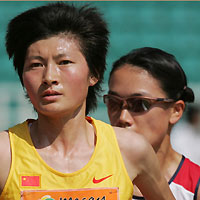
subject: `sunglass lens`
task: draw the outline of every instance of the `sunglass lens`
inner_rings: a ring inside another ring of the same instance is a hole
[[[110,112],[115,112],[120,110],[121,108],[121,101],[117,99],[111,97],[107,97],[106,103],[108,108]]]
[[[128,102],[129,106],[129,110],[133,111],[131,112],[137,112],[135,113],[139,112],[143,112],[149,110],[151,106],[151,102],[149,100],[145,99],[140,99],[134,98],[136,99],[130,99]]]

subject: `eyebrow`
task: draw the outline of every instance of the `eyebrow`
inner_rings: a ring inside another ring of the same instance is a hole
[[[67,57],[69,56],[65,54],[59,54],[55,56],[53,56],[54,59],[58,59],[64,57],[68,56]]]
[[[30,56],[25,57],[32,60],[33,59],[43,60],[42,61],[44,60],[45,59],[40,56],[32,56],[28,57]]]
[[[25,57],[32,60],[33,59],[37,59],[42,61],[46,60],[42,57],[40,56],[29,56],[31,57],[27,56],[29,57]],[[58,59],[68,55],[64,54],[59,54],[55,56],[53,56],[54,59]]]
[[[141,96],[146,96],[144,94],[138,93],[134,93],[128,96],[130,97]],[[118,93],[111,90],[109,90],[108,93],[109,94],[121,97]]]

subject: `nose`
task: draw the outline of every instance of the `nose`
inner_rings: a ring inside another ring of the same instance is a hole
[[[128,109],[122,109],[118,120],[117,126],[124,128],[132,126],[134,121],[132,116],[130,112],[129,113]]]
[[[56,65],[54,64],[48,64],[45,68],[43,74],[43,84],[48,85],[56,85],[58,84],[58,80],[59,72]]]

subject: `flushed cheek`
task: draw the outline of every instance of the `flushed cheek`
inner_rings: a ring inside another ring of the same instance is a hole
[[[159,148],[166,134],[167,127],[165,123],[164,124],[164,120],[163,122],[159,122],[158,120],[155,120],[156,118],[153,119],[148,121],[147,120],[145,128],[143,129],[143,133],[144,135],[150,143],[154,148],[155,149]]]
[[[67,73],[65,73],[65,77],[63,79],[64,83],[68,85],[75,94],[77,94],[79,95],[80,93],[79,94],[77,93],[79,92],[77,91],[82,92],[88,89],[89,83],[88,72],[82,71],[83,72],[79,71],[77,72],[76,70],[72,69]]]
[[[119,121],[120,113],[115,114],[111,113],[108,111],[108,115],[110,120],[111,125],[116,126],[120,126],[119,123]]]
[[[71,91],[73,96],[85,98],[87,95],[88,87],[87,80],[85,79],[80,78],[79,80],[79,77],[75,77],[71,79],[71,83],[73,83],[69,85],[71,85],[70,88]]]
[[[24,86],[30,99],[33,104],[34,104],[35,100],[36,100],[38,91],[39,85],[37,87],[38,79],[37,81],[38,77],[37,78],[33,78],[36,77],[31,75],[27,72],[26,71],[23,75],[23,80]]]

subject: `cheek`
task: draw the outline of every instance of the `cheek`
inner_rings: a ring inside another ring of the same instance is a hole
[[[116,126],[117,122],[117,117],[116,116],[112,116],[114,115],[112,114],[108,111],[107,110],[109,118],[111,125]]]
[[[161,143],[163,139],[167,132],[168,128],[168,120],[166,116],[167,115],[162,115],[165,113],[154,112],[156,113],[149,113],[151,112],[145,114],[148,114],[144,116],[137,120],[136,125],[137,123],[137,131],[138,131],[143,134],[152,145],[157,145]]]
[[[115,113],[114,115],[111,111],[110,113],[107,109],[107,111],[111,125],[116,126],[118,126],[118,122],[120,117],[120,113]]]
[[[89,75],[89,71],[86,67],[80,68],[82,67],[74,67],[67,69],[67,71],[65,72],[65,76],[66,76],[65,80],[69,80],[68,81],[80,86],[83,84],[88,83],[89,78],[88,73]]]
[[[89,84],[89,80],[88,73],[87,71],[80,71],[73,69],[71,69],[64,73],[65,75],[63,76],[63,80],[62,82],[66,85],[63,87],[67,87],[75,96],[79,96],[84,93],[88,91]]]
[[[152,135],[154,135],[152,143],[156,144],[154,145],[160,147],[160,145],[163,141],[164,138],[167,134],[169,126],[169,123],[166,115],[162,115],[162,114],[157,116],[157,120],[155,120],[152,124],[151,131]]]
[[[26,87],[27,93],[30,89],[31,87],[32,89],[31,84],[32,86],[31,81],[29,74],[27,73],[23,73],[23,82],[25,89]]]
[[[33,74],[32,74],[28,72],[24,72],[26,73],[23,73],[23,82],[24,86],[26,89],[27,93],[29,97],[29,98],[33,99],[32,98],[37,92],[37,87],[38,79],[39,77],[37,73],[35,77]]]

